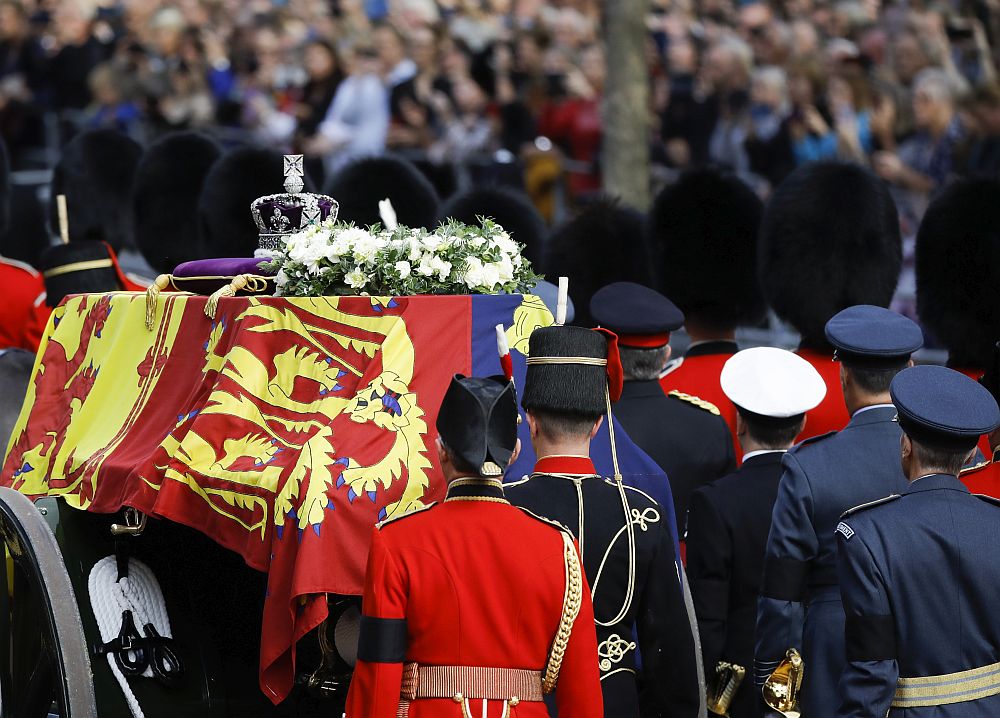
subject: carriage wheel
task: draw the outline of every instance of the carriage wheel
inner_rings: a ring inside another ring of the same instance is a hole
[[[91,663],[77,602],[61,552],[52,531],[34,504],[25,496],[9,488],[0,487],[0,538],[13,560],[13,585],[9,585],[6,565],[0,573],[0,718],[45,718],[51,711],[63,718],[90,718],[97,715]]]

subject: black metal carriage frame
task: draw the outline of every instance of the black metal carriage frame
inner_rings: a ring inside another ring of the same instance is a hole
[[[12,489],[0,487],[0,537],[8,554],[0,584],[0,718],[132,718],[132,713],[105,657],[93,652],[101,637],[89,600],[88,577],[97,561],[123,548],[152,568],[163,589],[176,649],[184,664],[183,674],[169,685],[141,677],[128,680],[146,718],[229,718],[341,716],[351,668],[331,647],[337,615],[356,603],[354,599],[336,601],[329,620],[300,646],[296,689],[284,703],[273,707],[258,688],[257,673],[261,615],[267,576],[247,567],[240,558],[196,531],[168,521],[149,521],[141,536],[112,535],[111,525],[124,523],[122,515],[102,515],[79,510],[52,496],[32,500]]]

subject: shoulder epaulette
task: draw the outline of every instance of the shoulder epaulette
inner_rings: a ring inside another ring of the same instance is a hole
[[[684,360],[683,356],[671,360],[667,363],[664,369],[660,375],[660,379],[666,376],[680,367]]]
[[[794,446],[793,449],[796,448],[814,443],[830,437],[838,433],[837,431],[832,431],[817,435],[804,439]]]
[[[854,514],[862,510],[890,502],[897,499],[901,498],[901,494],[893,494],[888,496],[850,508],[842,514],[840,518],[842,519]]]
[[[381,529],[389,524],[415,515],[432,508],[437,505],[437,502],[433,502],[424,506],[410,510],[400,515],[385,519],[383,521],[376,523],[376,528]]]
[[[32,266],[26,263],[3,256],[0,256],[0,264],[11,266],[24,270],[33,276],[40,276],[40,273]]]
[[[692,395],[675,390],[671,390],[668,395],[697,407],[717,416],[721,416],[721,412],[715,404]]]
[[[515,506],[527,515],[535,519],[561,531],[567,533],[571,536],[573,535],[569,528],[557,521],[540,515],[522,506]]]
[[[1000,507],[1000,498],[995,497],[983,494],[973,494],[975,497]]]

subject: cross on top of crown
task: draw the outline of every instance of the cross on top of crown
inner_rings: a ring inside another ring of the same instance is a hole
[[[296,194],[302,191],[304,187],[304,167],[302,154],[295,155],[284,155],[284,189],[290,194]]]

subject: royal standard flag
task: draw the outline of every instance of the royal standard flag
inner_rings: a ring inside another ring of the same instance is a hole
[[[532,296],[469,296],[270,298],[223,298],[214,319],[204,316],[206,298],[173,293],[158,297],[153,331],[145,327],[145,295],[118,293],[72,297],[54,311],[39,353],[22,413],[10,441],[0,481],[32,497],[55,496],[80,509],[110,514],[126,506],[194,528],[241,555],[249,566],[269,574],[263,621],[260,672],[261,689],[276,703],[293,687],[295,643],[327,617],[326,594],[361,594],[372,524],[441,499],[445,490],[434,448],[436,411],[453,374],[499,374],[494,326],[505,326],[518,384],[522,385],[530,332],[553,321],[542,301]],[[630,482],[669,502],[669,487],[661,471],[619,431],[619,457]],[[597,462],[610,464],[606,434],[594,442]]]

